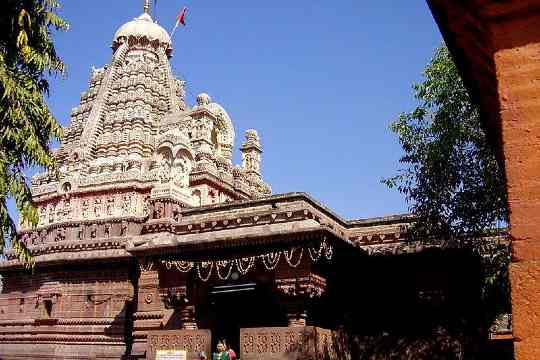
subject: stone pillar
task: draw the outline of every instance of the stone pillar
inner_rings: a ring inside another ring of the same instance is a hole
[[[310,273],[305,276],[293,278],[277,279],[276,284],[279,291],[282,304],[286,312],[289,327],[303,327],[308,325],[308,317],[307,304],[310,299],[315,297],[319,297],[324,293],[326,286],[326,280],[320,276]]]
[[[159,294],[159,271],[153,269],[153,262],[149,262],[141,266],[141,270],[139,280],[137,310],[139,312],[157,311],[162,310],[161,300]],[[142,268],[146,267],[146,269]]]
[[[169,318],[176,315],[178,316],[181,322],[180,327],[184,330],[194,330],[198,329],[195,314],[195,306],[188,295],[186,282],[185,278],[180,281],[185,285],[176,286],[163,289],[162,297],[164,305],[169,314]]]
[[[189,305],[185,304],[187,305],[182,306],[180,310],[180,315],[182,323],[182,329],[187,330],[196,330],[199,328],[198,327],[195,316],[195,306],[193,305]]]
[[[134,315],[133,335],[134,341],[133,343],[132,354],[136,356],[143,356],[146,350],[146,340],[148,331],[155,330],[160,330],[161,326],[164,308],[159,292],[159,274],[157,266],[151,261],[140,260],[139,268],[140,272],[138,283],[138,291],[136,311]]]
[[[296,296],[289,296],[285,295],[283,299],[284,306],[287,313],[288,327],[303,327],[307,325],[307,315],[306,302],[309,299],[302,295]]]

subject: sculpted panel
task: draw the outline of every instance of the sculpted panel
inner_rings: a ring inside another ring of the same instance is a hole
[[[200,330],[178,330],[152,331],[148,333],[147,340],[147,351],[146,360],[156,360],[156,352],[159,350],[183,350],[187,351],[187,360],[200,360],[200,354],[204,352],[209,359],[211,352],[211,334],[210,330]]]
[[[241,329],[240,336],[240,358],[250,360],[268,359],[272,360],[307,359],[350,360],[350,354],[348,340],[345,334],[335,331],[308,326],[304,327],[279,327],[257,328],[247,328]]]

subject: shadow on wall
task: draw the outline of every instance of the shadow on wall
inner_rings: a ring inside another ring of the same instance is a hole
[[[133,321],[132,317],[133,309],[133,302],[128,300],[124,304],[120,312],[116,314],[114,319],[110,325],[104,329],[104,335],[120,339],[126,343],[126,351],[124,357],[131,353],[132,343]]]
[[[393,336],[385,334],[378,336],[356,336],[352,337],[350,342],[352,358],[360,360],[448,360],[460,360],[465,359],[461,341],[451,335],[443,328],[434,329],[432,336],[426,337],[415,337]]]
[[[345,331],[334,331],[317,328],[314,332],[307,327],[303,332],[302,340],[287,349],[287,355],[294,355],[294,359],[341,360],[466,360],[461,340],[447,332],[444,328],[440,327],[434,330],[432,334],[422,337],[393,336],[385,334],[378,336],[348,336]]]

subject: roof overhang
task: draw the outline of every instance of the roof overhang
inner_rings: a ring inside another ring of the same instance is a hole
[[[196,258],[202,260],[214,258],[218,255],[225,258],[229,255],[233,257],[254,255],[274,250],[295,246],[310,246],[321,241],[326,241],[337,249],[346,248],[350,249],[356,247],[351,242],[330,228],[318,226],[286,230],[263,225],[264,226],[249,228],[249,231],[226,231],[203,233],[188,235],[167,234],[163,233],[155,234],[130,245],[125,249],[131,254],[138,257],[154,256],[158,255],[163,257],[172,256],[178,256],[191,259]]]

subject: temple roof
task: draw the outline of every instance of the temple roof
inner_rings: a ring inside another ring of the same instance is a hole
[[[158,40],[160,43],[167,44],[170,49],[171,43],[171,39],[167,31],[155,22],[148,13],[143,13],[143,14],[124,24],[117,30],[113,38],[113,44],[120,42],[122,38],[127,39],[131,36],[137,38],[145,37],[151,41]]]
[[[271,187],[263,181],[261,171],[262,146],[255,130],[247,131],[245,142],[239,146],[243,163],[236,165],[232,163],[235,144],[235,131],[233,121],[223,106],[204,93],[198,96],[195,104],[189,105],[185,98],[186,82],[175,77],[169,60],[172,50],[171,38],[167,31],[155,22],[149,14],[149,2],[145,2],[144,13],[119,27],[113,39],[111,64],[92,70],[88,89],[81,94],[80,104],[72,110],[70,123],[65,130],[60,147],[55,153],[59,169],[59,177],[46,173],[38,174],[33,178],[32,187],[35,202],[40,208],[40,225],[56,224],[69,220],[83,219],[89,216],[99,219],[123,215],[127,212],[140,215],[147,198],[172,197],[185,208],[244,199],[265,197],[271,194]],[[133,209],[120,211],[117,197],[130,196]],[[107,212],[100,208],[108,200],[112,201]],[[118,195],[136,188],[143,192]],[[96,192],[109,194],[95,199]],[[67,203],[71,209],[58,210]],[[69,202],[61,200],[66,196],[71,197]]]

